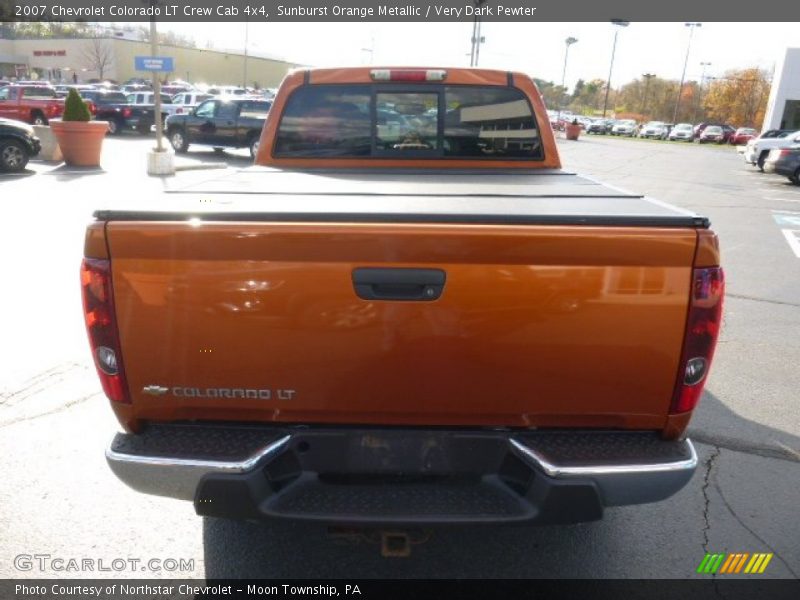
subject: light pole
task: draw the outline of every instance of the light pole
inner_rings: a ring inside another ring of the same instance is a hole
[[[244,40],[243,77],[243,83],[242,87],[245,89],[247,88],[248,68],[248,51],[249,29],[249,21],[245,21],[245,36]]]
[[[567,69],[568,54],[570,46],[578,41],[578,39],[570,36],[565,39],[565,53],[564,64],[562,74],[562,80],[561,87],[563,91],[562,94],[562,99],[559,103],[558,115],[557,119],[560,121],[563,102],[563,97],[566,93],[565,82],[566,69]]]
[[[646,73],[641,76],[645,79],[645,87],[643,97],[641,112],[644,117],[645,114],[646,106],[650,81],[653,78],[657,75],[650,73]]]
[[[476,10],[473,24],[473,28],[471,42],[471,51],[470,66],[473,67],[473,66],[477,67],[479,60],[480,44],[484,42],[485,38],[481,36],[481,25],[480,12]],[[476,9],[486,2],[486,0],[473,0],[473,3]]]
[[[690,31],[684,66],[679,86],[678,94],[675,105],[672,122],[677,123],[677,117],[681,99],[683,86],[690,53],[692,39],[695,28],[701,27],[703,23],[695,22],[688,22],[684,24]]]
[[[702,102],[702,96],[705,84],[705,78],[706,68],[712,64],[711,62],[700,62],[702,69],[698,93],[698,99],[695,105],[695,110],[693,116],[693,122],[696,123],[697,121],[697,114],[699,109]]]
[[[154,118],[156,133],[156,152],[160,153],[164,152],[163,144],[163,122],[161,116],[161,87],[159,73],[155,71],[152,74],[154,98],[154,106],[155,114]],[[158,54],[158,47],[157,30],[155,14],[156,10],[157,0],[151,0],[150,4],[153,9],[153,15],[150,22],[151,56],[155,58]]]
[[[615,31],[613,41],[611,58],[608,78],[607,79],[603,111],[603,117],[606,117],[610,87],[611,78],[613,69],[617,39],[619,28],[628,26],[631,22],[617,19],[611,20],[611,22],[615,27]]]

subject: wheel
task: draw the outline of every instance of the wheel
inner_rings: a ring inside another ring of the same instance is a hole
[[[27,151],[21,143],[15,140],[0,140],[0,170],[11,172],[19,172],[23,170],[27,164],[29,157]]]
[[[122,131],[123,127],[122,122],[118,119],[113,119],[108,122],[108,130],[111,135],[120,135]]]
[[[251,159],[255,159],[258,152],[260,139],[258,136],[254,136],[250,141],[249,147]]]
[[[224,154],[225,150],[223,147],[215,147],[213,148],[214,152],[218,155],[220,155]]]
[[[183,131],[179,129],[173,129],[169,134],[169,141],[172,147],[175,151],[179,153],[184,153],[188,150],[189,144],[187,139]]]
[[[41,112],[37,111],[32,114],[31,123],[34,125],[38,125],[43,126],[48,124],[48,121],[44,115]]]
[[[794,173],[793,175],[789,177],[790,182],[791,182],[795,185],[800,185],[800,166]]]
[[[155,124],[151,122],[144,123],[140,123],[137,127],[137,132],[142,136],[148,135],[150,133],[150,129]]]
[[[757,166],[759,170],[763,172],[766,159],[768,155],[768,151],[762,151],[757,160]]]

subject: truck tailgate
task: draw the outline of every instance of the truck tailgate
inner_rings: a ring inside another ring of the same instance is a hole
[[[539,224],[302,222],[247,218],[189,220],[107,213],[105,217],[123,359],[132,399],[129,417],[134,420],[222,419],[314,423],[519,426],[604,426],[618,428],[659,428],[664,425],[678,369],[697,234],[691,226],[610,226]],[[363,268],[428,270],[445,274],[437,299],[405,299],[392,295],[364,299],[358,292],[353,273]]]

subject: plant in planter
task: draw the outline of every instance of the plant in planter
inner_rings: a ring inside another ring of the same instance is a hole
[[[566,126],[566,136],[568,140],[578,140],[580,133],[581,129],[580,125],[576,119],[572,119],[574,120]]]
[[[60,120],[54,119],[50,121],[51,128],[57,140],[66,163],[75,166],[99,166],[103,140],[108,128],[106,121],[92,121],[90,112],[86,104],[75,89],[70,89],[66,101],[63,115]]]

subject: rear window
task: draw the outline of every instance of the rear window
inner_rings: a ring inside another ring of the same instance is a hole
[[[24,93],[25,97],[30,98],[57,98],[57,94],[54,88],[47,87],[41,86],[26,86],[24,89]]]
[[[247,118],[266,118],[271,106],[271,102],[255,101],[241,102],[240,117]]]
[[[530,105],[524,94],[517,89],[492,86],[447,86],[435,85],[409,86],[360,84],[302,86],[290,96],[280,122],[273,153],[277,157],[342,157],[524,159],[542,159],[543,155],[539,131]]]
[[[119,103],[124,104],[128,102],[126,95],[122,93],[113,93],[98,93],[93,96],[98,104],[115,104]]]

